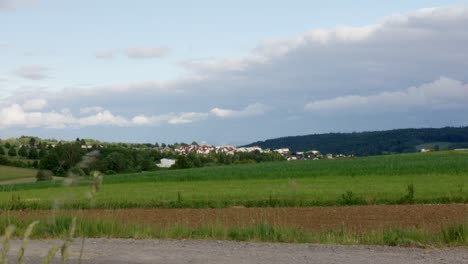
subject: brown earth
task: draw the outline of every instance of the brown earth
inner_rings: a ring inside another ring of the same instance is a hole
[[[203,226],[209,224],[220,224],[231,227],[243,226],[266,222],[276,226],[289,227],[297,227],[307,231],[322,231],[338,229],[342,226],[348,230],[359,232],[389,228],[402,228],[409,229],[413,228],[437,231],[446,226],[453,224],[468,223],[468,204],[450,204],[446,205],[389,205],[367,206],[333,207],[289,208],[235,208],[213,209],[108,209],[76,210],[62,210],[55,213],[109,219],[115,219],[124,223],[139,223],[156,227],[169,226],[177,224],[193,227]],[[28,217],[35,218],[50,215],[52,211],[22,211],[20,212],[10,212],[10,216]]]

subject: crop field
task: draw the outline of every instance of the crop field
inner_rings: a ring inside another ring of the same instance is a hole
[[[37,175],[36,174],[37,171],[33,169],[19,168],[0,165],[0,184],[4,181],[8,181],[25,178],[33,178]]]
[[[90,187],[86,185],[73,185],[65,186],[60,182],[33,184],[19,184],[12,186],[4,186],[0,194],[0,204],[5,207],[11,200],[13,195],[19,198],[15,205],[19,208],[39,208],[46,209],[59,204],[66,208],[152,208],[156,207],[171,208],[198,208],[242,206],[249,207],[268,207],[350,205],[432,203],[464,203],[468,201],[468,152],[440,152],[438,153],[412,154],[348,159],[267,163],[181,170],[163,170],[154,172],[105,176],[103,184],[99,192],[90,200]]]
[[[464,203],[468,201],[468,152],[442,152],[438,153],[415,154],[334,160],[281,162],[181,170],[163,170],[154,172],[105,176],[101,190],[89,201],[90,186],[84,185],[65,185],[60,182],[37,184],[20,184],[1,187],[0,204],[5,207],[10,202],[13,195],[19,198],[18,208],[30,207],[47,209],[58,203],[65,207],[80,208],[152,208],[156,207],[175,208],[196,208],[242,206],[249,207],[266,207],[351,205],[423,203]]]
[[[285,242],[297,242],[405,245],[466,245],[468,241],[468,152],[458,152],[452,151],[417,154],[311,161],[297,161],[226,166],[179,170],[161,170],[143,173],[111,175],[105,175],[99,190],[93,192],[89,179],[16,184],[0,186],[0,227],[13,222],[21,229],[35,219],[44,220],[35,237],[56,237],[65,232],[72,216],[78,216],[80,220],[78,233],[91,237],[178,238],[250,240]]]

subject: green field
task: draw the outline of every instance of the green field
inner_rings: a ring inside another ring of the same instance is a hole
[[[17,179],[30,178],[35,177],[37,171],[33,169],[29,169],[13,167],[6,166],[0,165],[0,183],[3,181],[8,181]]]
[[[277,206],[311,206],[367,204],[431,203],[468,202],[468,152],[435,152],[431,153],[382,156],[348,159],[266,163],[215,167],[181,170],[163,170],[154,172],[105,176],[101,189],[95,196],[91,196],[90,185],[64,186],[61,182],[32,184],[21,184],[0,188],[0,204],[8,207],[15,195],[14,208],[50,208],[54,206],[73,207],[121,208],[140,207],[189,207],[193,208],[241,206],[254,207]],[[414,189],[413,195],[407,188],[412,185]]]

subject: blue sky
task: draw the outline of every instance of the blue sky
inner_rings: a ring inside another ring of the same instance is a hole
[[[468,74],[466,74],[468,1],[232,1],[228,3],[216,1],[117,1],[0,0],[0,137],[27,135],[63,138],[88,137],[112,141],[154,142],[203,141],[215,144],[240,144],[271,137],[324,132],[373,130],[406,127],[467,125],[466,108]]]

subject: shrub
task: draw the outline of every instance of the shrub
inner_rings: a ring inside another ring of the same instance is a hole
[[[36,175],[36,180],[39,181],[45,181],[52,180],[54,175],[51,170],[39,170]]]
[[[342,194],[338,202],[342,205],[363,205],[367,204],[365,200],[361,197],[357,196],[351,191],[348,191],[344,194]]]
[[[80,168],[75,166],[75,167],[70,168],[67,174],[67,176],[85,176],[85,172]]]
[[[400,203],[405,204],[413,204],[415,201],[414,195],[415,193],[414,186],[413,184],[409,184],[408,186],[407,184],[407,194],[400,199]]]

